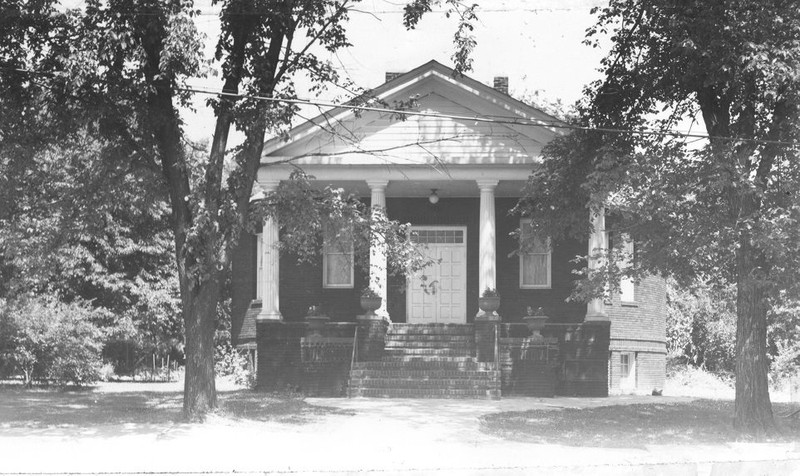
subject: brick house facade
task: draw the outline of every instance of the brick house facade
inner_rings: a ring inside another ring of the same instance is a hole
[[[352,279],[332,262],[300,263],[290,255],[279,255],[273,245],[279,237],[279,224],[267,221],[261,234],[243,238],[234,260],[232,312],[236,344],[256,355],[259,388],[291,385],[316,394],[387,395],[374,389],[357,388],[368,380],[390,385],[389,375],[415,376],[414,360],[437,361],[424,377],[449,374],[447,368],[473,368],[462,376],[471,383],[445,392],[418,381],[414,390],[399,389],[395,395],[468,396],[480,386],[483,395],[497,397],[500,393],[601,395],[609,393],[647,393],[663,387],[665,368],[665,284],[655,276],[630,285],[623,302],[618,295],[586,304],[566,301],[574,286],[575,255],[586,255],[589,247],[605,242],[602,218],[591,217],[598,231],[583,241],[552,242],[547,250],[525,259],[515,253],[520,243],[510,234],[521,226],[520,218],[510,215],[528,175],[540,160],[541,147],[558,134],[556,119],[468,77],[454,78],[450,69],[433,60],[374,89],[373,94],[388,103],[415,97],[419,113],[399,122],[389,114],[369,111],[356,116],[342,108],[290,130],[288,143],[276,139],[266,144],[258,184],[267,192],[289,176],[290,167],[270,164],[303,155],[294,163],[323,183],[331,183],[358,193],[366,204],[382,206],[389,218],[412,224],[442,260],[429,272],[434,293],[420,291],[414,279],[386,276],[384,250],[372,249],[367,273],[352,272]],[[360,289],[375,282],[383,301],[376,320],[361,320]],[[527,307],[541,308],[550,320],[535,342],[523,321]],[[478,309],[480,292],[495,287],[503,298],[495,316]],[[542,124],[537,127],[475,121],[471,117],[515,117]],[[318,306],[328,319],[323,327],[310,325],[306,315],[310,305]],[[338,125],[359,138],[355,145],[328,131]],[[363,154],[364,150],[392,150],[388,153]],[[333,281],[325,272],[338,274]],[[435,348],[422,343],[436,341]]]

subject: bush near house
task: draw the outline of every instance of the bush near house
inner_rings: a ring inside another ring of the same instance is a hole
[[[734,288],[718,289],[700,285],[691,289],[683,288],[674,283],[670,283],[668,290],[667,343],[669,354],[676,360],[696,367],[703,368],[718,375],[729,376],[734,372],[736,316],[735,309],[735,292]]]
[[[681,287],[671,281],[668,291],[667,345],[670,358],[674,364],[684,364],[703,369],[725,380],[732,378],[735,362],[736,317],[735,309],[736,293],[732,287],[721,289],[699,284],[691,288]],[[767,349],[770,362],[770,377],[772,385],[777,385],[789,378],[795,378],[800,375],[800,301],[784,292],[774,298],[775,303],[771,307],[767,332]]]
[[[30,385],[35,381],[82,385],[99,380],[102,365],[101,353],[105,336],[103,331],[95,322],[103,318],[104,311],[93,309],[85,302],[64,303],[49,297],[35,297],[13,302],[0,301],[0,370],[6,375],[21,375],[25,384]]]

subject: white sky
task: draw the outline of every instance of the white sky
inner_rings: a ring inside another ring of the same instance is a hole
[[[475,33],[478,45],[473,53],[473,69],[468,76],[491,85],[495,76],[509,76],[511,94],[517,97],[538,90],[548,100],[560,99],[567,105],[579,99],[583,85],[598,77],[596,70],[605,51],[582,45],[585,30],[593,24],[593,17],[589,13],[590,7],[604,4],[603,0],[493,0],[481,2]],[[402,24],[402,0],[363,0],[351,14],[348,26],[348,36],[353,46],[329,58],[361,87],[370,88],[383,84],[385,71],[406,72],[433,59],[451,67],[452,38],[456,28],[456,19],[447,19],[441,10],[426,14],[416,30],[406,31]],[[213,132],[213,113],[203,106],[206,97],[199,96],[196,113],[185,113],[186,132],[192,140],[210,139]],[[198,26],[208,37],[208,55],[212,54],[219,30],[217,17],[213,14],[218,8],[210,6],[210,0],[199,0],[196,4],[204,14],[199,17]],[[190,81],[192,85],[215,90],[222,89],[219,76]],[[321,99],[342,99],[337,91],[330,91]],[[299,87],[298,95],[309,97]]]

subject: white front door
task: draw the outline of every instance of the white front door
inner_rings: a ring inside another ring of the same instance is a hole
[[[410,277],[407,282],[407,323],[466,323],[466,227],[441,227],[413,227],[415,241],[421,245],[423,252],[437,262]]]

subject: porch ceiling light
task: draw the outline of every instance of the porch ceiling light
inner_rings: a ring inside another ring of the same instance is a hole
[[[430,203],[436,205],[439,201],[439,197],[437,194],[437,189],[431,189],[431,193],[428,198]]]

